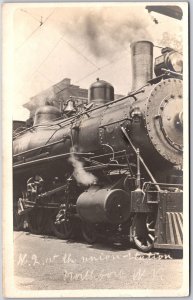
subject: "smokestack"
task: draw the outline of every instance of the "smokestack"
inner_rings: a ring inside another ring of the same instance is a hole
[[[153,73],[153,43],[149,41],[139,41],[131,44],[131,52],[132,72],[132,91],[137,89],[141,87],[146,84],[148,80],[152,79]]]

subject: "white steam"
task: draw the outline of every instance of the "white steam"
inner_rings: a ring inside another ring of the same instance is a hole
[[[158,39],[158,44],[159,44],[164,47],[170,47],[180,52],[184,51],[183,50],[183,39],[182,32],[178,32],[174,34],[175,33],[168,32],[164,32],[162,35],[162,37],[159,41]]]
[[[42,106],[47,104],[52,105],[56,96],[55,95],[53,87],[51,87],[41,92],[35,96],[30,98],[31,100],[32,101],[36,101],[34,102],[38,103],[38,107],[41,106]]]
[[[86,171],[85,170],[82,162],[80,161],[71,153],[69,160],[72,164],[74,168],[74,170],[73,175],[77,182],[84,185],[89,185],[93,184],[97,182],[97,178],[92,174]]]

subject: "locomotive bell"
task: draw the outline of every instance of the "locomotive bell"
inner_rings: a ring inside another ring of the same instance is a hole
[[[76,112],[76,110],[74,106],[74,102],[71,97],[70,98],[67,102],[67,104],[64,110],[64,112],[68,115],[72,114]]]

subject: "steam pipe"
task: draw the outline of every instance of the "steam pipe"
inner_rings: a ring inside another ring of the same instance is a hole
[[[140,190],[141,186],[141,181],[140,166],[140,152],[139,148],[136,149],[137,159],[137,168],[136,185],[138,190]]]

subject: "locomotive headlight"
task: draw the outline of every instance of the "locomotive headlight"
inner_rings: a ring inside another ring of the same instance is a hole
[[[166,54],[166,61],[169,69],[177,73],[182,73],[183,69],[183,64],[182,55],[180,53],[176,52],[171,52],[170,54],[169,52],[167,56]]]
[[[154,71],[156,76],[159,76],[165,73],[167,71],[165,70],[171,71],[176,73],[181,74],[183,70],[183,59],[181,54],[177,52],[172,50],[173,51],[168,51],[164,53],[160,56],[156,58],[155,57],[155,62]]]

